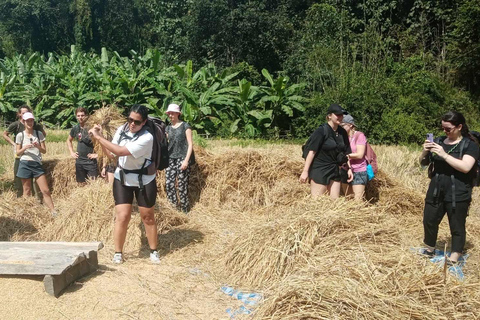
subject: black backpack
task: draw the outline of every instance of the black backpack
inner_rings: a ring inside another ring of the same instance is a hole
[[[302,145],[302,158],[306,159],[310,150],[308,147],[311,143],[313,132],[312,134],[308,139],[304,145]],[[327,135],[328,135],[328,131],[326,125],[328,124],[322,124],[318,129],[321,127],[323,127],[323,140],[321,143],[323,144],[324,141]]]
[[[475,168],[475,174],[473,178],[473,183],[471,184],[475,187],[480,185],[480,159],[477,159],[477,162]],[[474,131],[470,131],[471,134],[476,140],[477,141],[473,141],[478,145],[480,142],[480,132]]]

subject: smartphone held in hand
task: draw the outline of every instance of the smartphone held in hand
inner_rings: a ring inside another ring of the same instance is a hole
[[[433,133],[427,133],[426,141],[427,139],[429,142],[433,142],[434,140]]]

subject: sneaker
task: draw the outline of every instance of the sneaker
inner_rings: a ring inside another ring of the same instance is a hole
[[[150,255],[150,259],[152,263],[158,264],[160,263],[160,259],[158,251],[154,250],[156,251],[151,252]]]
[[[120,264],[123,263],[124,260],[123,259],[122,253],[115,253],[113,257],[113,258],[112,262],[116,264]]]

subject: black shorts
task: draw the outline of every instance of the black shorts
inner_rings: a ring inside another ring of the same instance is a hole
[[[116,169],[117,168],[113,165],[106,165],[105,169],[107,173],[114,173]]]
[[[80,183],[82,183],[86,181],[87,177],[90,178],[94,178],[98,177],[98,173],[97,162],[96,160],[89,163],[78,163],[78,161],[75,165],[76,169],[76,181]]]
[[[124,204],[132,204],[135,195],[139,207],[150,208],[154,206],[156,201],[157,189],[156,180],[154,179],[146,185],[141,193],[139,187],[125,186],[121,184],[120,180],[114,178],[113,189],[113,193],[115,205]]]

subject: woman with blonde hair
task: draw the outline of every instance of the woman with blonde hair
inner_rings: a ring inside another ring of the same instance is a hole
[[[320,126],[311,136],[308,143],[305,147],[308,151],[305,161],[304,169],[299,179],[301,183],[306,183],[309,179],[312,197],[316,197],[328,193],[333,200],[340,196],[341,184],[340,167],[346,165],[348,159],[346,157],[351,151],[347,133],[340,125],[344,116],[344,111],[338,104],[332,104],[327,111],[327,122]],[[349,179],[353,176],[350,169],[348,171]]]

